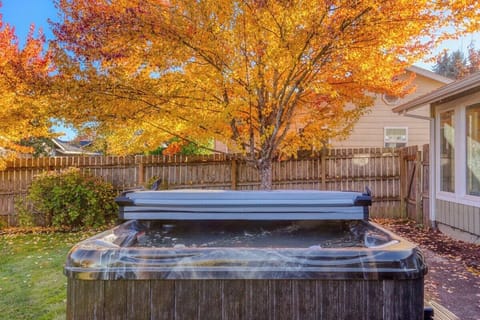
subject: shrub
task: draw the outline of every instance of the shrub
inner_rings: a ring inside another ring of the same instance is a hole
[[[112,185],[94,176],[83,174],[77,168],[70,168],[61,172],[46,172],[41,174],[34,179],[29,189],[25,201],[19,200],[16,205],[20,223],[27,224],[35,224],[50,227],[70,227],[76,229],[81,228],[98,227],[111,222],[116,218],[117,207],[114,202],[115,192]]]

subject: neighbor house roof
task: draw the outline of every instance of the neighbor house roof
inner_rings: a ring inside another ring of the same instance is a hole
[[[86,151],[80,147],[71,144],[65,141],[53,138],[52,140],[56,146],[57,148],[56,147],[57,152],[58,152],[65,155],[98,155],[98,153]]]
[[[428,70],[417,66],[413,65],[405,69],[408,71],[413,72],[424,77],[432,79],[442,83],[447,84],[454,82],[455,81],[451,79]]]
[[[435,103],[439,103],[445,100],[458,96],[467,92],[476,91],[480,91],[480,72],[469,76],[463,79],[455,81],[439,88],[429,93],[407,102],[396,107],[392,109],[393,112],[400,113],[406,112],[423,106],[429,104]]]

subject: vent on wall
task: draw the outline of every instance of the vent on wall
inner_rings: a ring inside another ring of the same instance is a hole
[[[399,101],[399,98],[395,96],[386,94],[385,93],[382,97],[382,100],[388,105],[397,105]]]
[[[384,146],[387,147],[404,147],[407,145],[408,141],[408,128],[406,127],[385,127],[384,130]]]

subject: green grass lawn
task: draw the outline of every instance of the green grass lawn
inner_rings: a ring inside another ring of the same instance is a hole
[[[51,232],[47,233],[16,233],[0,234],[0,319],[65,319],[66,295],[67,278],[63,274],[63,267],[66,256],[69,250],[75,243],[92,235],[92,232],[63,233],[59,232]]]

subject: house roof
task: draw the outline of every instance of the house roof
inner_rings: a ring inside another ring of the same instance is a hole
[[[85,150],[80,147],[73,145],[65,141],[64,141],[57,139],[52,139],[52,140],[57,147],[57,151],[63,154],[68,155],[97,155],[97,153],[91,152]]]
[[[405,69],[408,71],[413,72],[417,74],[437,81],[442,83],[447,84],[454,82],[455,81],[451,79],[435,73],[426,69],[416,66],[413,65]]]
[[[451,98],[472,90],[480,90],[480,72],[469,76],[463,79],[452,82],[433,91],[429,93],[407,102],[396,107],[391,110],[396,113],[401,113],[409,111],[423,106],[428,104],[437,103],[443,101],[448,98]]]

